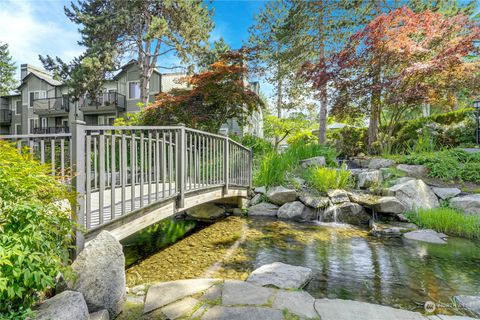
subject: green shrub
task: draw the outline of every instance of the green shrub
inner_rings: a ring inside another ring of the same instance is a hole
[[[0,140],[0,317],[17,319],[22,317],[24,312],[28,312],[29,308],[39,297],[41,293],[54,287],[56,277],[61,273],[69,277],[69,247],[71,242],[73,225],[70,219],[70,210],[62,208],[59,202],[63,200],[73,201],[74,195],[64,186],[53,177],[48,175],[50,169],[36,161],[26,152],[20,155],[15,147]]]
[[[350,180],[351,172],[347,170],[341,169],[321,167],[317,167],[313,166],[306,170],[304,176],[307,184],[312,187],[321,192],[326,192],[330,189],[344,189],[350,184]]]
[[[450,208],[436,208],[434,209],[421,209],[416,212],[407,212],[407,217],[413,222],[423,228],[433,229],[439,232],[442,232],[449,235],[470,238],[480,238],[480,218],[476,215],[466,215]]]
[[[272,186],[284,184],[287,179],[287,173],[291,172],[299,165],[299,161],[305,159],[317,156],[324,156],[328,166],[336,166],[336,151],[335,149],[317,144],[309,144],[299,143],[292,145],[282,153],[278,153],[273,151],[267,153],[260,159],[257,167],[254,173],[254,184],[257,185]]]
[[[399,156],[393,157],[396,161],[400,163],[425,165],[430,170],[429,175],[431,177],[438,178],[446,182],[455,181],[464,181],[480,183],[480,153],[469,153],[459,149],[451,149],[449,150],[434,152],[426,152],[404,156]]]
[[[327,131],[327,137],[330,144],[332,144],[341,156],[354,156],[363,153],[367,153],[368,137],[367,132],[367,128],[344,127],[344,128],[335,130],[331,130]]]
[[[274,147],[272,143],[266,140],[250,134],[247,134],[241,137],[236,135],[232,135],[229,137],[240,143],[246,147],[251,148],[253,152],[254,157],[257,159],[261,157],[267,153],[273,151]]]

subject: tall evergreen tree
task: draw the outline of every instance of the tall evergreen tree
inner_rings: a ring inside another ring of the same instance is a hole
[[[0,43],[0,95],[8,95],[11,91],[15,89],[17,83],[15,79],[15,75],[16,67],[10,54],[7,43]]]
[[[70,8],[65,8],[66,15],[73,22],[79,25],[82,39],[79,43],[87,48],[87,52],[75,62],[70,73],[76,76],[75,83],[88,80],[81,76],[91,74],[84,69],[90,70],[94,67],[99,67],[104,74],[117,68],[122,61],[129,57],[135,57],[140,71],[140,98],[143,104],[148,104],[150,79],[161,58],[175,56],[179,58],[182,62],[186,62],[201,51],[208,38],[213,26],[211,10],[200,0],[166,0],[162,1],[148,0],[80,0],[78,4],[72,3]],[[52,58],[45,62],[53,62]],[[58,67],[52,69],[63,69]]]

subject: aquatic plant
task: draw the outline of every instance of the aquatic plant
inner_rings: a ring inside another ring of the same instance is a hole
[[[413,222],[421,227],[426,228],[433,229],[439,232],[445,233],[449,235],[470,238],[480,238],[480,218],[476,215],[466,215],[452,208],[435,208],[433,209],[421,209],[415,212],[413,211],[406,213],[407,217]]]
[[[309,168],[305,171],[304,177],[307,184],[315,189],[320,192],[326,192],[330,189],[344,189],[350,185],[351,181],[351,172],[344,168],[340,169],[323,167],[318,167],[314,166]]]

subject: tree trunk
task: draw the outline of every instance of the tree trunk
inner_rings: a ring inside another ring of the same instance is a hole
[[[373,70],[371,99],[370,114],[368,133],[368,144],[370,151],[374,151],[374,143],[377,141],[379,128],[379,122],[381,110],[381,90],[378,86],[380,81],[381,63],[380,61],[372,61]],[[374,0],[374,9],[377,16],[381,13],[380,0]]]
[[[318,140],[319,144],[324,144],[326,141],[326,134],[328,107],[327,88],[327,84],[324,84],[320,90],[320,100],[319,123],[319,127]],[[325,56],[325,43],[324,16],[325,12],[323,0],[320,1],[319,19],[318,23],[319,31],[319,62],[324,64]]]
[[[280,119],[282,116],[282,97],[283,91],[282,93],[283,88],[282,79],[281,81],[280,74],[280,67],[278,67],[277,89],[277,117]],[[276,136],[275,139],[275,150],[279,149],[278,148],[278,146],[281,141],[279,136]]]

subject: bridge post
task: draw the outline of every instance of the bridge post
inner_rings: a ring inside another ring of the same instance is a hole
[[[227,136],[224,141],[224,150],[223,165],[224,185],[224,193],[227,194],[229,190],[229,139]]]
[[[249,157],[248,162],[249,160],[248,167],[249,173],[248,178],[249,178],[248,182],[248,186],[250,190],[251,189],[253,184],[253,149],[254,148],[250,147],[249,152]]]
[[[177,177],[176,182],[179,193],[178,198],[178,204],[177,202],[178,207],[182,208],[184,207],[185,193],[185,178],[186,156],[186,140],[185,125],[180,122],[179,139],[175,142],[178,144],[177,153],[178,151],[177,158]]]
[[[80,228],[84,227],[85,209],[85,183],[86,185],[85,170],[85,122],[78,120],[72,121],[72,138],[71,142],[73,166],[72,168],[74,176],[73,179],[73,185],[77,194],[77,202],[74,210],[73,217],[78,226],[74,229],[75,243],[75,256],[84,249],[84,236]]]

